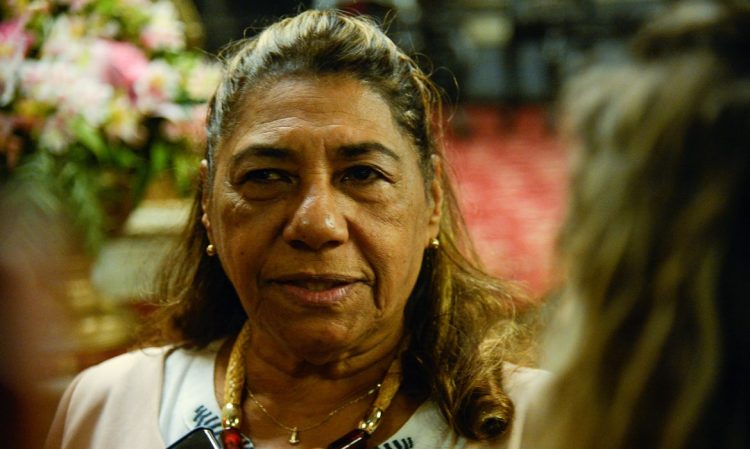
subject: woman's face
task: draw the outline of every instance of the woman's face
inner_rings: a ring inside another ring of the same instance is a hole
[[[441,191],[437,180],[425,186],[415,148],[395,124],[387,103],[372,90],[353,78],[337,75],[285,78],[249,94],[234,132],[216,152],[214,183],[204,196],[204,222],[225,271],[234,286],[256,331],[272,339],[275,343],[315,363],[325,363],[349,353],[357,353],[401,336],[404,306],[418,276],[424,250],[439,230]]]

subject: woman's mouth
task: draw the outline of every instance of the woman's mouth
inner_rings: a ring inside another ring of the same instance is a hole
[[[294,286],[312,291],[317,292],[328,290],[341,286],[345,285],[348,283],[337,281],[331,281],[312,280],[308,281],[291,281],[287,283]]]
[[[290,298],[297,303],[308,306],[330,306],[341,302],[351,296],[355,287],[362,281],[356,278],[345,276],[324,277],[314,276],[286,276],[272,280],[272,284],[280,288],[284,295]]]

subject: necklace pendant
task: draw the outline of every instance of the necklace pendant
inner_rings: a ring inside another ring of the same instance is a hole
[[[294,445],[296,445],[300,443],[299,434],[298,428],[294,427],[291,432],[290,436],[288,440],[289,444]]]
[[[222,430],[220,436],[222,442],[223,448],[228,449],[240,449],[244,447],[244,443],[243,438],[240,432],[237,428],[230,427]]]

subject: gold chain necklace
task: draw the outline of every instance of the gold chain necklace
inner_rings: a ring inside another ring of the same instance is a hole
[[[221,438],[224,449],[242,449],[244,445],[243,437],[239,429],[242,421],[241,410],[242,393],[245,382],[245,372],[244,357],[249,343],[250,331],[250,324],[247,320],[233,344],[227,368],[224,390],[224,405],[222,409],[222,427]],[[405,340],[387,371],[382,382],[375,389],[378,393],[373,403],[357,427],[328,445],[326,449],[365,449],[367,441],[380,424],[383,414],[387,409],[400,386],[402,375],[400,362],[402,353],[406,346]],[[294,434],[294,428],[287,428],[293,433],[290,437],[290,444],[299,444],[299,430]],[[333,414],[363,398],[359,397],[334,410]],[[273,419],[252,396],[250,390],[246,388],[252,399],[266,414],[269,418]],[[375,391],[370,390],[362,397],[367,397]],[[324,421],[314,427],[321,425],[331,417],[327,416]],[[292,436],[296,437],[296,443],[292,442]]]
[[[261,411],[265,415],[279,427],[291,432],[288,442],[294,446],[300,442],[299,434],[319,427],[327,422],[340,411],[360,401],[376,392],[382,384],[378,384],[366,392],[350,400],[327,414],[324,419],[315,424],[306,427],[300,428],[296,426],[289,426],[281,422],[271,415],[268,411],[257,399],[252,392],[247,384],[245,386],[249,397]]]

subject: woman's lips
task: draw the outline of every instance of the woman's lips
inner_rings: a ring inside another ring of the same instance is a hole
[[[273,280],[272,284],[280,288],[285,295],[292,298],[298,303],[305,305],[316,306],[329,306],[341,302],[352,295],[354,289],[361,281],[355,278],[338,276],[329,278],[323,277],[293,277],[281,278]]]

